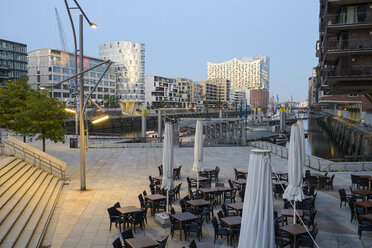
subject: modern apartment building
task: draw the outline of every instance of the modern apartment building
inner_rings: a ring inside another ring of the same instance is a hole
[[[268,56],[257,55],[253,58],[242,57],[240,60],[235,58],[231,60],[220,63],[214,63],[208,62],[207,66],[209,71],[207,73],[208,79],[225,79],[230,81],[230,85],[231,89],[248,89],[252,88],[261,89],[265,89],[269,90],[269,71],[270,67],[269,60]]]
[[[319,58],[319,67],[318,88],[325,93],[319,98],[319,104],[323,104],[324,108],[329,108],[335,113],[341,113],[350,112],[350,116],[343,115],[343,117],[355,119],[371,118],[365,115],[372,116],[372,103],[371,105],[372,86],[372,0],[320,0],[320,9],[319,40],[317,44],[317,55]]]
[[[151,108],[172,108],[176,107],[180,104],[179,95],[179,89],[175,79],[157,76],[145,76],[145,97],[146,107]]]
[[[0,39],[0,86],[4,86],[6,81],[18,78],[27,76],[27,45],[16,42]]]
[[[175,78],[179,91],[179,98],[180,106],[183,108],[187,108],[187,109],[191,108],[194,109],[200,99],[200,85],[194,82],[190,79],[182,78]]]
[[[51,86],[74,75],[75,73],[75,61],[74,54],[55,49],[46,49],[38,49],[28,53],[28,71],[29,83],[33,88],[37,88],[41,86]],[[115,96],[115,76],[113,68],[110,68],[108,72],[107,72],[91,98],[98,102],[104,101],[105,97]],[[106,68],[106,64],[92,70],[84,74],[84,90],[85,94],[89,94],[99,80]],[[51,89],[50,94],[51,96],[63,101],[67,101],[70,96],[70,90],[75,84],[75,79],[68,80],[69,81]],[[87,69],[104,61],[103,60],[96,58],[84,56],[83,61],[84,65],[84,69]]]
[[[204,81],[210,84],[215,84],[217,88],[216,97],[216,101],[218,102],[225,103],[229,102],[230,96],[230,81],[226,79],[216,78],[212,78],[214,79],[208,79]]]
[[[217,85],[213,83],[211,83],[206,80],[207,81],[204,81],[200,82],[201,97],[204,103],[206,102],[208,104],[216,104],[218,99],[217,98]]]
[[[249,99],[246,97],[249,97],[248,90],[244,90],[232,89],[231,91],[230,89],[230,93],[229,100],[230,98],[229,104],[233,106],[235,106],[236,103],[244,102],[245,104],[246,100],[249,105]]]
[[[145,102],[145,90],[144,86],[145,82],[145,46],[143,43],[126,41],[115,41],[101,44],[99,47],[99,57],[104,60],[111,59],[115,64],[115,71],[118,78],[117,85],[117,95],[120,100],[120,104],[122,108],[123,113],[132,114],[141,107],[141,103]],[[130,108],[132,113],[127,113]]]

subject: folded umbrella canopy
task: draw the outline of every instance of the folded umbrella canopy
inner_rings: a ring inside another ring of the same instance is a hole
[[[266,150],[260,150],[256,149],[251,151],[248,170],[248,174],[245,192],[243,210],[238,248],[273,248],[275,245],[274,220],[274,216],[272,186],[270,159],[270,151]]]
[[[289,201],[294,201],[294,215],[293,217],[294,221],[294,225],[296,222],[295,214],[296,206],[296,201],[302,201],[304,198],[302,187],[303,179],[302,175],[303,167],[301,155],[302,151],[302,147],[299,126],[296,124],[291,125],[290,143],[288,155],[288,185],[283,195],[283,199],[287,199]]]
[[[173,138],[173,134],[172,123],[166,123],[165,126],[163,145],[163,175],[161,188],[167,190],[167,212],[169,212],[169,192],[173,187],[173,177],[174,159]]]
[[[196,126],[195,136],[194,143],[194,157],[193,170],[197,172],[197,188],[199,188],[199,171],[201,171],[203,170],[202,166],[203,156],[203,128],[202,121],[198,120],[197,119]]]

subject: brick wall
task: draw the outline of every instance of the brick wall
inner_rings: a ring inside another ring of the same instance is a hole
[[[264,89],[251,89],[251,103],[253,106],[257,106],[263,108],[267,108],[269,100],[269,91],[268,91]]]

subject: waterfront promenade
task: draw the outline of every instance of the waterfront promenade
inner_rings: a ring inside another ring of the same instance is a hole
[[[124,206],[132,205],[139,206],[138,195],[144,190],[149,191],[148,175],[158,175],[157,166],[161,164],[162,148],[91,149],[86,153],[87,191],[80,191],[79,149],[69,149],[68,144],[60,144],[48,143],[47,152],[68,163],[66,174],[70,181],[68,188],[65,192],[52,242],[52,247],[112,247],[113,240],[119,236],[119,229],[114,227],[110,232],[107,208],[119,201]],[[350,173],[341,173],[336,173],[334,191],[318,191],[316,202],[317,215],[315,220],[319,226],[317,241],[321,247],[372,247],[372,233],[364,232],[361,241],[357,235],[357,220],[350,224],[350,212],[348,207],[339,208],[339,200],[337,191],[340,187],[347,189],[350,184]],[[221,169],[220,176],[221,182],[227,183],[227,179],[235,177],[233,168],[247,168],[251,147],[209,147],[204,149],[204,167],[214,167],[218,165]],[[175,148],[175,166],[182,165],[182,186],[181,197],[186,196],[186,177],[196,175],[192,170],[193,156],[193,148]],[[164,229],[155,224],[153,217],[148,216],[148,224],[143,231],[138,229],[134,236],[149,235],[159,240],[169,235],[169,229]],[[225,239],[219,239],[213,246],[213,229],[211,223],[203,225],[203,237],[197,247],[227,247]],[[272,154],[272,163],[276,171],[287,171],[287,160]],[[187,247],[191,239],[196,239],[195,235],[188,238],[188,242],[180,241],[178,231],[173,239],[169,238],[168,247]],[[278,198],[275,202],[275,209],[281,209],[284,201]],[[181,211],[177,201],[175,206],[176,212]],[[37,148],[42,145],[38,142],[32,142]],[[371,171],[362,173],[372,175]]]

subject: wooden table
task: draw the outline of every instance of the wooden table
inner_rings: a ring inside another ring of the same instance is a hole
[[[365,219],[372,222],[372,214],[364,214],[359,216],[363,219]]]
[[[199,191],[203,194],[204,198],[206,194],[216,194],[218,192],[223,192],[233,190],[232,188],[228,187],[213,187],[209,188],[199,188]]]
[[[180,222],[180,240],[182,240],[182,222],[188,222],[193,220],[197,220],[198,218],[199,217],[189,212],[184,212],[182,213],[178,213],[170,215],[172,216],[172,217]]]
[[[288,223],[287,221],[287,217],[293,217],[294,211],[293,209],[282,209],[280,213],[281,216],[286,218],[286,222]],[[303,211],[298,209],[296,209],[297,212],[300,217],[303,217]],[[282,218],[282,223],[284,226],[284,218]],[[297,214],[296,217],[297,219]]]
[[[210,202],[206,201],[203,199],[199,199],[195,200],[190,200],[186,202],[188,204],[194,207],[198,207],[197,208],[206,206],[210,205]]]
[[[134,206],[126,206],[128,207],[124,207],[116,208],[118,212],[119,211],[123,216],[123,230],[125,230],[125,215],[133,214],[139,212],[143,211],[139,208]]]
[[[240,216],[228,216],[230,217],[225,217],[220,219],[221,221],[222,222],[229,226],[229,230],[230,242],[228,243],[232,244],[232,228],[235,227],[239,226],[241,225],[241,221],[242,217]]]
[[[355,195],[355,194],[362,195],[363,197],[363,201],[366,201],[366,197],[369,197],[367,196],[372,195],[372,191],[370,190],[366,190],[363,189],[359,190],[353,190],[352,194]]]
[[[211,179],[211,173],[213,173],[217,170],[214,168],[204,168],[204,170],[203,171],[207,174],[209,179]]]
[[[372,208],[372,201],[361,201],[357,202],[354,202],[354,205],[364,208],[366,214],[368,211],[368,209]]]
[[[155,214],[154,203],[158,201],[166,200],[166,197],[162,195],[158,194],[152,194],[154,195],[149,195],[145,196],[145,199],[149,200],[150,202],[151,200],[151,210],[153,216]]]
[[[205,177],[199,177],[199,182],[208,181],[209,179]],[[197,179],[196,177],[190,177],[191,182],[192,181],[195,181],[196,183]]]
[[[126,239],[125,238],[125,242],[133,248],[150,248],[159,247],[160,245],[160,243],[153,239],[147,236],[143,236],[145,237],[138,237]]]
[[[307,233],[307,232],[304,226],[297,224],[289,224],[291,225],[281,226],[279,230],[287,233],[294,237],[294,247],[297,247],[296,243],[296,239],[298,235],[304,234]],[[310,232],[310,229],[309,230]]]
[[[243,203],[241,202],[237,202],[239,203],[233,203],[227,204],[227,207],[233,209],[237,212],[237,214],[241,216],[241,212],[243,209]]]

